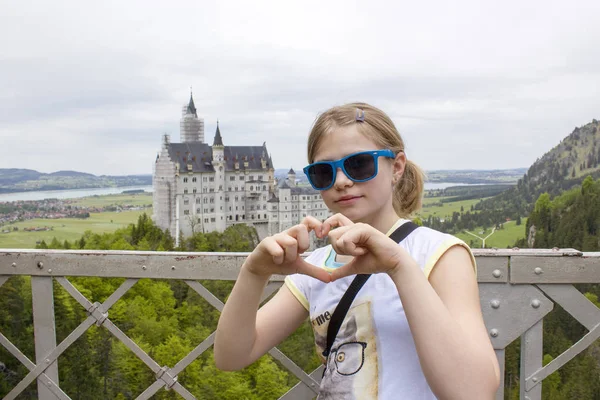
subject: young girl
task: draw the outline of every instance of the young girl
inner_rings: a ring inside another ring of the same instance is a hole
[[[262,241],[244,262],[237,281],[219,320],[214,347],[214,356],[218,369],[237,370],[249,365],[296,330],[309,315],[313,327],[317,349],[326,368],[321,383],[319,399],[493,399],[499,384],[499,368],[481,314],[473,255],[467,245],[455,237],[423,227],[418,228],[398,245],[388,236],[420,208],[423,188],[423,173],[405,155],[403,142],[391,119],[379,109],[364,103],[355,103],[333,108],[320,115],[312,128],[308,142],[308,157],[310,164],[305,170],[312,186],[320,192],[325,203],[335,214],[323,222],[307,216],[302,223]],[[356,274],[373,274],[356,296],[339,330],[329,354],[324,357],[329,319]],[[288,274],[283,286],[271,300],[257,311],[262,292],[272,274]],[[315,250],[305,260],[299,256],[309,248],[309,231],[321,238],[328,237],[331,245]]]

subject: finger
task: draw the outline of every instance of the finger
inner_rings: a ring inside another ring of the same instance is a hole
[[[287,231],[288,235],[296,239],[297,243],[297,253],[300,254],[305,252],[309,248],[310,244],[309,231],[306,225],[300,224],[291,228]]]
[[[332,228],[354,225],[352,221],[341,213],[338,213],[326,219],[323,223],[323,234],[327,235]]]
[[[317,219],[311,216],[307,216],[302,220],[301,224],[307,227],[308,232],[312,231],[311,230],[315,232],[315,233],[318,238],[322,238],[324,236],[322,230],[323,232],[323,223]]]
[[[297,257],[297,241],[291,236],[286,232],[281,232],[283,233],[275,234],[274,238],[278,245],[283,249],[284,253],[283,260],[282,262],[290,263],[294,261]]]
[[[282,264],[284,257],[284,250],[276,240],[275,237],[267,237],[262,241],[264,248],[265,252],[271,257],[274,263],[278,265]]]
[[[297,259],[297,272],[305,275],[310,276],[321,281],[325,283],[329,283],[331,281],[331,277],[330,273],[321,268],[309,263],[302,259]]]
[[[357,256],[366,254],[367,250],[365,247],[359,245],[353,241],[353,238],[346,235],[344,235],[337,240],[332,245],[337,253],[344,255]]]
[[[359,262],[359,258],[354,258],[353,260],[346,264],[332,271],[330,274],[331,283],[342,278],[360,273],[355,265]]]

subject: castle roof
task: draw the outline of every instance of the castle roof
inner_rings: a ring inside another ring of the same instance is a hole
[[[219,127],[218,120],[217,122],[217,126],[215,135],[213,143],[213,146],[223,146],[223,143]]]
[[[187,171],[187,164],[192,164],[192,172],[214,172],[214,168],[212,164],[213,158],[212,147],[205,143],[197,142],[190,142],[186,143],[172,143],[168,144],[169,159],[179,164],[180,171]],[[223,146],[224,163],[225,171],[235,171],[235,163],[237,158],[240,171],[249,170],[263,170],[261,161],[261,157],[263,153],[264,146]],[[272,167],[269,160],[266,160],[266,170]],[[246,161],[248,162],[248,167],[243,166]],[[188,163],[188,158],[192,161]]]
[[[192,93],[190,93],[190,98],[189,103],[187,109],[187,113],[192,114],[194,114],[197,118],[197,112],[193,99]]]
[[[291,169],[290,167],[290,171],[289,169],[288,174],[294,174],[295,176],[295,172],[292,167]]]

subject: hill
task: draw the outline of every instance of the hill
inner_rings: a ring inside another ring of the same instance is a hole
[[[80,189],[93,188],[152,185],[152,175],[147,175],[107,176],[107,175],[96,176],[92,174],[74,171],[60,171],[49,173],[42,173],[34,170],[24,169],[0,169],[0,193],[49,190]]]
[[[576,128],[557,145],[537,160],[527,171],[514,187],[492,198],[486,200],[477,205],[474,209],[481,210],[504,210],[508,217],[515,218],[519,215],[524,216],[529,214],[533,209],[533,204],[542,193],[547,193],[552,197],[581,184],[585,176],[600,177],[600,124],[596,119],[583,126]]]

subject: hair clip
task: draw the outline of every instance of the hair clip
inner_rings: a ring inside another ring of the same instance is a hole
[[[356,111],[356,113],[355,120],[360,122],[364,122],[365,120],[365,111],[361,109],[357,108]]]

